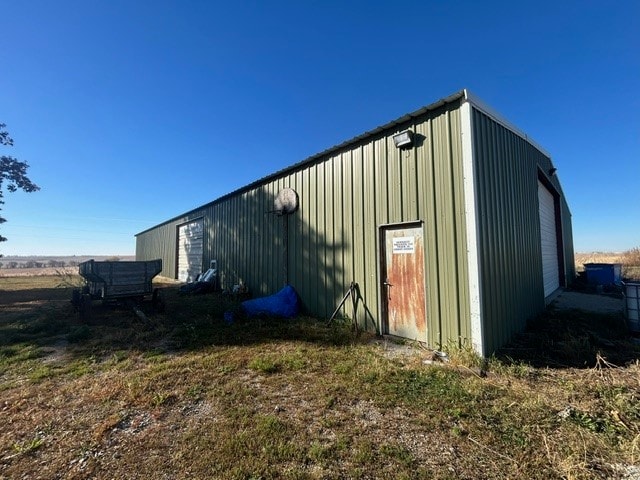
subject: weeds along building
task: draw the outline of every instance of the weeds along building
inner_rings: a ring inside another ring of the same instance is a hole
[[[244,283],[256,297],[273,293],[289,282],[297,291],[307,313],[328,319],[353,281],[357,283],[362,298],[355,315],[360,326],[383,333],[422,341],[437,349],[452,343],[472,346],[480,355],[488,355],[524,328],[526,321],[540,313],[553,294],[574,278],[571,215],[550,156],[525,135],[463,90],[156,226],[137,234],[136,256],[138,260],[163,259],[163,276],[189,281],[216,259],[222,288]],[[352,315],[349,302],[344,314]]]

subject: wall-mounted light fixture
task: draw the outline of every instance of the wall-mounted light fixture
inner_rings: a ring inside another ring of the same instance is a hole
[[[557,170],[557,168],[553,167],[551,167],[548,171],[549,176],[551,176],[555,175],[555,174]]]
[[[393,135],[393,140],[396,147],[401,149],[411,147],[413,144],[413,132],[409,129],[404,131],[397,134]]]

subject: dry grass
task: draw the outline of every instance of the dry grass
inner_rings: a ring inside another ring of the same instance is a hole
[[[402,347],[403,355],[389,355],[397,345],[364,334],[356,339],[347,325],[327,325],[311,318],[248,320],[237,315],[233,325],[224,324],[223,311],[238,309],[235,300],[217,295],[185,297],[167,288],[167,311],[161,315],[150,315],[146,323],[125,309],[95,308],[91,324],[80,324],[70,304],[40,279],[31,294],[27,284],[9,291],[7,283],[0,284],[4,300],[0,304],[0,478],[311,478],[488,478],[612,478],[617,465],[634,465],[640,461],[640,352],[617,328],[618,319],[551,312],[503,356],[490,360],[488,376],[482,377],[469,368],[423,364],[430,352]],[[584,323],[591,325],[587,334],[582,333]],[[626,348],[625,357],[612,355]]]
[[[603,252],[579,253],[575,254],[575,265],[578,272],[584,271],[584,265],[588,263],[618,263],[622,264],[622,277],[631,281],[640,281],[640,247],[636,247],[621,253]]]
[[[39,268],[0,269],[0,278],[30,277],[41,276],[49,277],[58,275],[60,273],[64,273],[77,275],[78,271],[78,267],[64,267],[60,268],[56,267],[45,267]]]

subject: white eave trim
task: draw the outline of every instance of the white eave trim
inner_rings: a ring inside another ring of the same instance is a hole
[[[462,102],[461,111],[462,158],[466,229],[469,292],[471,339],[474,350],[482,357],[486,356],[485,348],[480,277],[478,223],[476,208],[477,200],[475,185],[474,159],[472,117],[472,104],[469,100]]]

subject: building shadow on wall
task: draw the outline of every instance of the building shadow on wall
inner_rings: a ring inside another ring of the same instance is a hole
[[[202,267],[205,271],[212,260],[217,260],[221,287],[228,289],[239,283],[245,284],[253,298],[277,293],[287,282],[294,287],[301,301],[301,318],[290,320],[269,318],[247,319],[239,315],[239,298],[218,293],[207,295],[179,295],[177,287],[166,288],[166,312],[154,314],[148,300],[141,306],[147,317],[145,321],[134,314],[131,308],[102,306],[95,301],[90,323],[82,323],[67,301],[54,307],[44,316],[25,304],[20,312],[19,325],[0,325],[1,346],[23,343],[45,348],[66,344],[80,356],[86,351],[116,351],[124,349],[170,349],[197,348],[213,345],[259,343],[280,339],[335,343],[352,340],[349,333],[350,321],[342,321],[340,317],[351,316],[351,302],[347,301],[338,314],[338,320],[328,327],[325,322],[341,301],[354,278],[351,248],[352,240],[342,233],[349,229],[336,210],[327,203],[300,194],[298,210],[288,216],[278,215],[273,206],[278,190],[290,186],[281,180],[277,186],[263,186],[204,207],[202,213],[191,218],[203,217],[205,234]],[[372,314],[366,310],[366,303],[361,300],[357,311],[368,319],[368,326],[372,326]],[[234,311],[234,322],[225,322],[224,313]]]
[[[287,216],[276,209],[275,202],[278,191],[290,185],[283,183],[275,188],[263,186],[230,198],[212,206],[207,214],[211,221],[206,227],[207,244],[204,255],[205,265],[216,259],[220,274],[220,284],[223,289],[233,290],[234,285],[245,285],[254,297],[266,296],[277,292],[286,284],[291,285],[299,295],[303,312],[326,318],[340,301],[353,279],[350,266],[345,268],[347,253],[352,246],[342,233],[344,229],[340,220],[327,210],[327,205],[315,199],[312,203],[302,195],[298,196],[298,209]]]
[[[338,184],[319,198],[309,198],[304,191],[298,192],[298,208],[289,215],[279,212],[275,201],[280,190],[298,186],[281,179],[277,185],[262,186],[211,205],[206,212],[204,266],[215,260],[219,271],[219,286],[228,296],[215,294],[211,296],[169,299],[167,320],[184,325],[193,333],[193,344],[239,344],[279,339],[296,339],[310,341],[339,341],[335,336],[343,325],[353,326],[353,300],[349,298],[337,312],[335,327],[325,327],[326,321],[341,303],[352,282],[356,281],[353,262],[352,240],[345,234],[351,227],[334,205],[344,203],[340,195],[346,195]],[[287,284],[291,285],[297,292],[300,302],[301,318],[290,320],[267,318],[248,319],[243,316],[237,299],[233,294],[236,286],[246,286],[251,297],[256,298],[274,294]],[[376,327],[374,318],[359,288],[355,291],[358,317],[372,331]],[[233,312],[234,319],[231,325],[224,321],[224,312]],[[332,198],[326,203],[322,198]],[[212,330],[208,325],[217,325]]]

